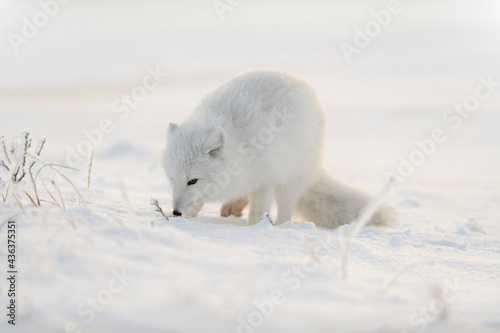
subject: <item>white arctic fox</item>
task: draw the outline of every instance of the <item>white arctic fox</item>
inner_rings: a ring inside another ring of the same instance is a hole
[[[170,124],[168,131],[168,141],[162,161],[173,191],[173,214],[177,216],[196,217],[205,202],[224,202],[220,215],[226,216],[231,215],[240,216],[244,207],[250,202],[248,223],[254,224],[262,220],[264,213],[269,211],[275,196],[278,209],[276,224],[291,220],[295,212],[300,219],[314,222],[320,226],[333,228],[353,221],[370,197],[357,190],[343,185],[329,176],[322,167],[321,159],[326,118],[321,104],[313,91],[305,82],[279,71],[254,71],[236,77],[221,86],[202,100],[193,113],[182,125]],[[372,219],[371,223],[386,224],[392,220],[389,208],[381,208]]]

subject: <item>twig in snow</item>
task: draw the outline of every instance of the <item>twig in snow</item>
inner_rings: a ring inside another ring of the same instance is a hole
[[[271,225],[275,226],[273,219],[270,217],[269,213],[265,212],[263,218],[264,216],[264,220],[268,221]]]
[[[0,166],[2,166],[8,170],[6,171],[10,171],[10,170],[6,164],[5,164],[3,160],[2,160],[0,164]]]
[[[35,150],[35,154],[36,156],[40,156],[40,154],[46,142],[46,138],[44,137],[42,137],[38,142],[37,146]]]
[[[150,204],[156,207],[155,210],[157,212],[158,212],[165,217],[166,220],[169,220],[167,216],[164,213],[161,207],[160,207],[158,202],[157,199],[151,197]]]
[[[356,220],[351,223],[352,227],[345,240],[343,245],[342,256],[342,264],[343,278],[346,279],[348,278],[347,264],[350,243],[352,238],[356,236],[362,228],[366,226],[390,193],[398,183],[394,177],[393,176],[375,198],[372,199],[360,212],[359,216]]]

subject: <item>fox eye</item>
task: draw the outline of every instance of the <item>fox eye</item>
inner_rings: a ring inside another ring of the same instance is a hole
[[[194,179],[190,180],[187,184],[188,185],[193,185],[197,183],[198,179]]]

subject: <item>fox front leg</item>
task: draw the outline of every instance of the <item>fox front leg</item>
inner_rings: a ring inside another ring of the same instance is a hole
[[[195,207],[194,207],[189,215],[191,215],[188,217],[192,217],[196,218],[201,210],[204,204],[202,203],[197,204]]]
[[[264,219],[264,213],[268,213],[271,207],[273,198],[273,187],[269,186],[265,186],[250,195],[250,207],[248,220],[248,224],[251,225],[258,223]]]

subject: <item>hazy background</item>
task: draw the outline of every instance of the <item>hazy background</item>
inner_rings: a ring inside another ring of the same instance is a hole
[[[150,156],[158,156],[165,139],[165,130],[169,121],[181,121],[203,96],[230,77],[254,68],[279,68],[304,78],[317,90],[329,113],[330,135],[338,143],[329,148],[329,154],[365,154],[366,165],[346,165],[362,172],[371,172],[381,178],[384,170],[397,166],[397,156],[413,149],[413,140],[428,136],[432,128],[441,124],[443,112],[474,92],[479,75],[500,78],[500,1],[399,1],[403,12],[393,16],[390,23],[348,64],[338,45],[343,42],[353,44],[356,26],[364,30],[365,24],[373,19],[370,12],[387,8],[388,1],[244,1],[220,19],[210,0],[196,1],[72,1],[60,7],[59,12],[32,38],[15,53],[7,37],[8,32],[20,34],[24,17],[30,19],[41,8],[37,1],[2,1],[0,5],[0,132],[14,136],[22,129],[30,129],[35,137],[51,134],[46,153],[62,159],[65,146],[75,147],[83,138],[82,130],[95,128],[103,116],[116,120],[116,128],[95,151],[97,155],[126,139],[133,145],[139,141],[150,150]],[[500,126],[494,121],[475,122],[481,115],[498,113],[500,99],[498,92],[486,101],[462,129],[460,139],[455,140],[454,166],[480,175],[498,152],[494,134]],[[122,94],[128,94],[134,86],[141,83],[148,66],[170,72],[170,76],[121,122],[111,110],[111,103]],[[485,143],[479,157],[460,155],[461,146],[480,135]],[[380,141],[362,137],[367,125],[379,127]],[[376,154],[379,144],[388,145],[385,153]]]

